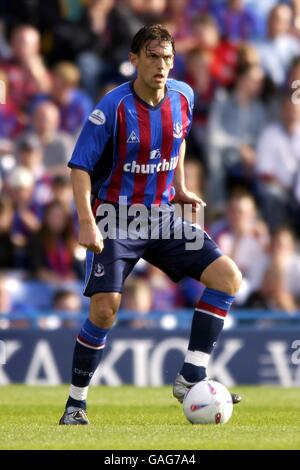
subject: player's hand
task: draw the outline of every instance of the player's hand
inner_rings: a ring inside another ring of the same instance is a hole
[[[79,243],[80,245],[97,254],[101,253],[104,247],[103,238],[95,222],[93,221],[84,221],[80,223],[79,236]]]
[[[174,199],[174,202],[181,204],[187,204],[192,205],[192,212],[197,212],[200,208],[201,207],[205,207],[206,203],[199,197],[194,193],[188,190],[182,190],[180,191],[176,191],[176,195]]]

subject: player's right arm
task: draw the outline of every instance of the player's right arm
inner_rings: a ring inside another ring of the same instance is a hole
[[[79,244],[96,253],[101,253],[104,247],[102,236],[96,224],[94,216],[92,212],[90,201],[91,197],[91,184],[90,175],[86,172],[82,170],[73,168],[71,171],[71,179],[73,188],[73,192],[78,215],[79,221]]]
[[[71,169],[71,177],[74,197],[79,219],[79,244],[96,253],[100,253],[103,248],[103,238],[97,226],[91,207],[91,194],[92,190],[91,183],[91,178],[94,173],[96,165],[100,164],[104,148],[108,140],[113,135],[114,111],[113,102],[107,94],[100,102],[90,116],[82,130],[77,142],[70,161],[68,165]],[[97,194],[92,195],[97,197]]]

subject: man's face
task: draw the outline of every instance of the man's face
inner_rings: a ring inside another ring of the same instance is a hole
[[[40,43],[39,33],[33,28],[29,27],[25,27],[16,31],[12,39],[12,47],[14,54],[18,60],[23,61],[32,57],[39,53]]]
[[[130,53],[130,59],[132,63],[137,69],[139,79],[144,82],[145,85],[154,90],[158,90],[164,88],[170,71],[173,67],[174,58],[172,46],[171,42],[164,41],[152,40],[145,44],[145,45],[139,54]]]

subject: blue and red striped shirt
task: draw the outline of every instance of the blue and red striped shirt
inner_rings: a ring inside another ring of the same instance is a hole
[[[87,171],[91,176],[93,196],[103,201],[118,203],[120,196],[127,196],[127,204],[142,203],[149,207],[152,204],[166,204],[173,198],[172,183],[175,169],[178,163],[180,146],[188,134],[192,121],[193,99],[193,90],[185,83],[168,78],[166,93],[162,101],[156,106],[152,106],[145,102],[135,93],[132,82],[128,82],[116,88],[104,96],[90,116],[81,133],[68,166],[72,168],[77,168]]]

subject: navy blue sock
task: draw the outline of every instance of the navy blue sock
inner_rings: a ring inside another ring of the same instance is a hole
[[[97,368],[102,356],[106,341],[109,329],[103,329],[96,326],[87,318],[80,331],[75,346],[73,357],[72,370],[72,380],[70,390],[70,395],[67,402],[66,407],[73,406],[80,407],[86,410],[86,400],[89,384],[94,373]]]
[[[190,338],[187,353],[182,367],[180,373],[188,382],[197,382],[203,380],[206,376],[206,369],[210,356],[218,338],[223,328],[225,318],[232,304],[234,297],[226,293],[212,289],[206,287],[200,300],[196,306],[192,322]]]

